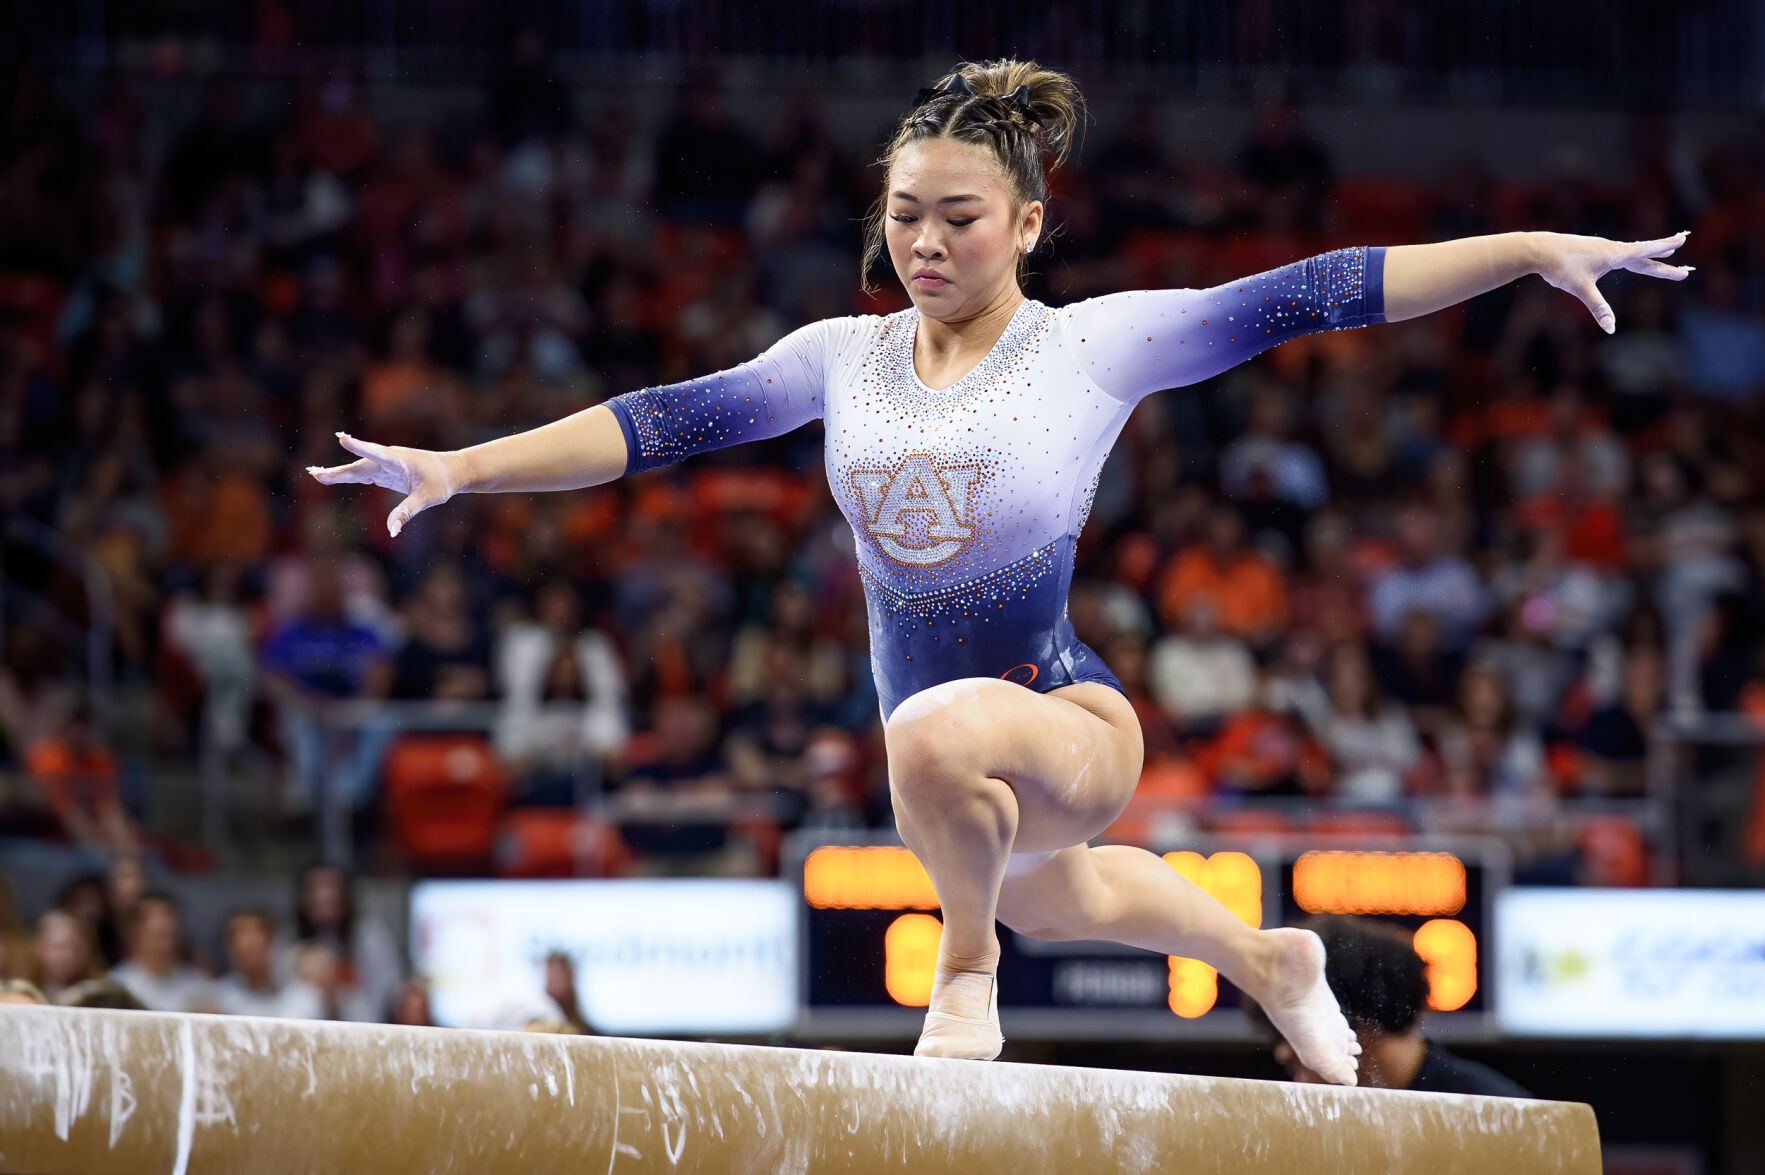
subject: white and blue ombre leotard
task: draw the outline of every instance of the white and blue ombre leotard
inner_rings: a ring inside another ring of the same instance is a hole
[[[905,697],[935,684],[968,676],[1004,677],[1041,692],[1087,679],[1122,687],[1095,652],[1076,638],[1066,610],[1076,545],[1109,450],[1137,402],[1154,391],[1188,385],[1213,376],[1290,337],[1383,322],[1384,248],[1351,248],[1328,253],[1218,287],[1122,292],[1056,308],[1026,299],[988,355],[960,381],[939,391],[917,378],[912,357],[919,311],[826,319],[795,330],[752,361],[695,380],[630,392],[608,400],[628,441],[628,474],[666,465],[695,453],[778,435],[819,417],[824,421],[826,471],[833,494],[854,531],[869,615],[872,665],[884,720]]]

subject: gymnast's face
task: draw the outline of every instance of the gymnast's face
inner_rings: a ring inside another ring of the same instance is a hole
[[[985,148],[949,139],[933,139],[910,144],[898,152],[887,184],[885,236],[894,270],[923,316],[958,321],[982,312],[1016,287],[1015,266],[1018,256],[1033,247],[1041,229],[1042,203],[1033,200],[1014,210],[1009,179],[999,163]],[[938,275],[936,279],[915,276],[928,270]]]

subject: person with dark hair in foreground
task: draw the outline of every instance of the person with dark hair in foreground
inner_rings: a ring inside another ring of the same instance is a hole
[[[1530,1091],[1486,1065],[1456,1057],[1422,1034],[1419,1022],[1429,996],[1425,965],[1405,933],[1363,919],[1328,915],[1304,924],[1318,934],[1326,949],[1325,978],[1361,1044],[1359,1075],[1361,1085],[1380,1088],[1532,1098]],[[1274,1041],[1274,1056],[1294,1081],[1317,1083],[1324,1080],[1302,1064],[1256,1002],[1245,996],[1243,1007],[1255,1030]]]
[[[183,919],[177,899],[167,892],[149,891],[139,898],[125,926],[126,960],[111,969],[110,976],[150,1010],[170,1012],[214,1011],[212,983],[203,972],[183,961]]]
[[[120,983],[107,977],[102,977],[82,982],[67,990],[60,1002],[66,1007],[145,1011],[145,1005]]]

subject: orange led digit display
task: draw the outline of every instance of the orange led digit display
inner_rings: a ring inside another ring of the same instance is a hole
[[[1171,867],[1215,898],[1247,925],[1259,927],[1262,920],[1262,880],[1260,870],[1252,858],[1240,852],[1220,852],[1208,858],[1192,851],[1166,853],[1163,858]],[[1213,967],[1197,960],[1169,955],[1169,1006],[1172,1012],[1184,1018],[1199,1017],[1211,1009],[1218,998],[1217,972]]]
[[[908,849],[894,846],[821,846],[810,852],[804,863],[803,887],[805,899],[813,909],[907,909],[930,910],[939,908],[936,892],[923,866]]]
[[[1433,919],[1418,928],[1413,938],[1413,945],[1426,964],[1426,973],[1429,986],[1428,1006],[1435,1011],[1454,1011],[1463,1007],[1477,990],[1477,943],[1474,933],[1461,922],[1449,919]]]
[[[1375,852],[1313,851],[1303,854],[1293,865],[1293,899],[1308,913],[1361,914],[1450,915],[1463,909],[1466,899],[1466,871],[1463,862],[1448,852]]]
[[[931,914],[903,914],[892,922],[885,933],[885,987],[890,997],[903,1006],[923,1007],[929,1004],[942,928],[941,922]]]
[[[1169,956],[1169,1007],[1172,1012],[1183,1018],[1196,1018],[1211,1010],[1218,998],[1217,970],[1197,960],[1176,956]]]

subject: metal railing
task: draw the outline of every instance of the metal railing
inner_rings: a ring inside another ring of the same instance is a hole
[[[746,818],[777,819],[784,813],[779,798],[766,794],[732,793],[726,797],[607,793],[599,761],[579,745],[570,760],[574,811],[614,825],[657,823],[726,825]],[[493,741],[498,725],[511,714],[504,702],[403,701],[350,699],[315,704],[308,710],[329,734],[359,737],[369,726],[395,736],[430,731],[482,734]],[[349,804],[337,786],[336,770],[320,771],[314,813],[318,844],[324,859],[350,865],[354,855]],[[205,789],[205,829],[218,838],[210,844],[218,850],[225,847],[225,817],[211,806],[225,806],[223,788]],[[581,703],[552,703],[519,711],[525,716],[544,715],[579,718],[583,711]]]
[[[347,699],[306,704],[305,713],[317,721],[324,736],[320,747],[333,750],[372,727],[394,735],[441,731],[478,734],[491,738],[510,711],[506,703],[420,700]],[[340,791],[336,762],[321,763],[317,776],[317,794],[313,797],[316,834],[323,859],[346,865],[353,863],[354,852],[349,801]],[[593,810],[601,803],[603,782],[597,762],[580,748],[571,760],[574,806],[579,810]],[[213,839],[210,847],[222,847],[227,839],[224,815],[216,815],[217,806],[224,810],[225,799],[220,786],[204,786],[205,828]],[[581,704],[556,703],[522,711],[526,714],[581,715]]]
[[[1292,827],[1276,835],[1317,834],[1311,823],[1320,815],[1369,813],[1396,817],[1409,826],[1404,836],[1461,835],[1503,836],[1514,831],[1504,825],[1494,800],[1485,802],[1481,821],[1475,803],[1414,796],[1383,806],[1335,798],[1226,798],[1213,796],[1169,801],[1137,799],[1151,848],[1192,835],[1262,836],[1256,832],[1211,833],[1215,823],[1249,810],[1286,818]],[[1680,811],[1687,789],[1697,787],[1674,774],[1672,747],[1682,737],[1677,728],[1654,739],[1644,794],[1624,796],[1582,796],[1558,800],[1551,814],[1570,826],[1597,817],[1618,816],[1636,825],[1649,845],[1650,882],[1669,885],[1678,880],[1686,847]],[[578,812],[617,826],[635,823],[725,824],[750,817],[776,819],[785,814],[776,797],[736,792],[725,798],[647,793],[640,796],[607,792],[598,760],[580,749],[572,762],[573,806]],[[491,738],[507,713],[504,703],[351,699],[314,704],[310,711],[333,735],[356,736],[370,726],[396,734],[442,731],[481,734]],[[353,856],[349,804],[338,788],[335,769],[321,772],[314,814],[318,845],[326,859],[348,864]],[[204,829],[211,848],[226,848],[224,781],[204,788]],[[1738,716],[1721,716],[1717,725],[1734,736],[1765,744],[1765,730]],[[554,703],[525,713],[579,717],[580,703]],[[1379,834],[1358,828],[1347,831],[1349,837],[1378,839]]]

